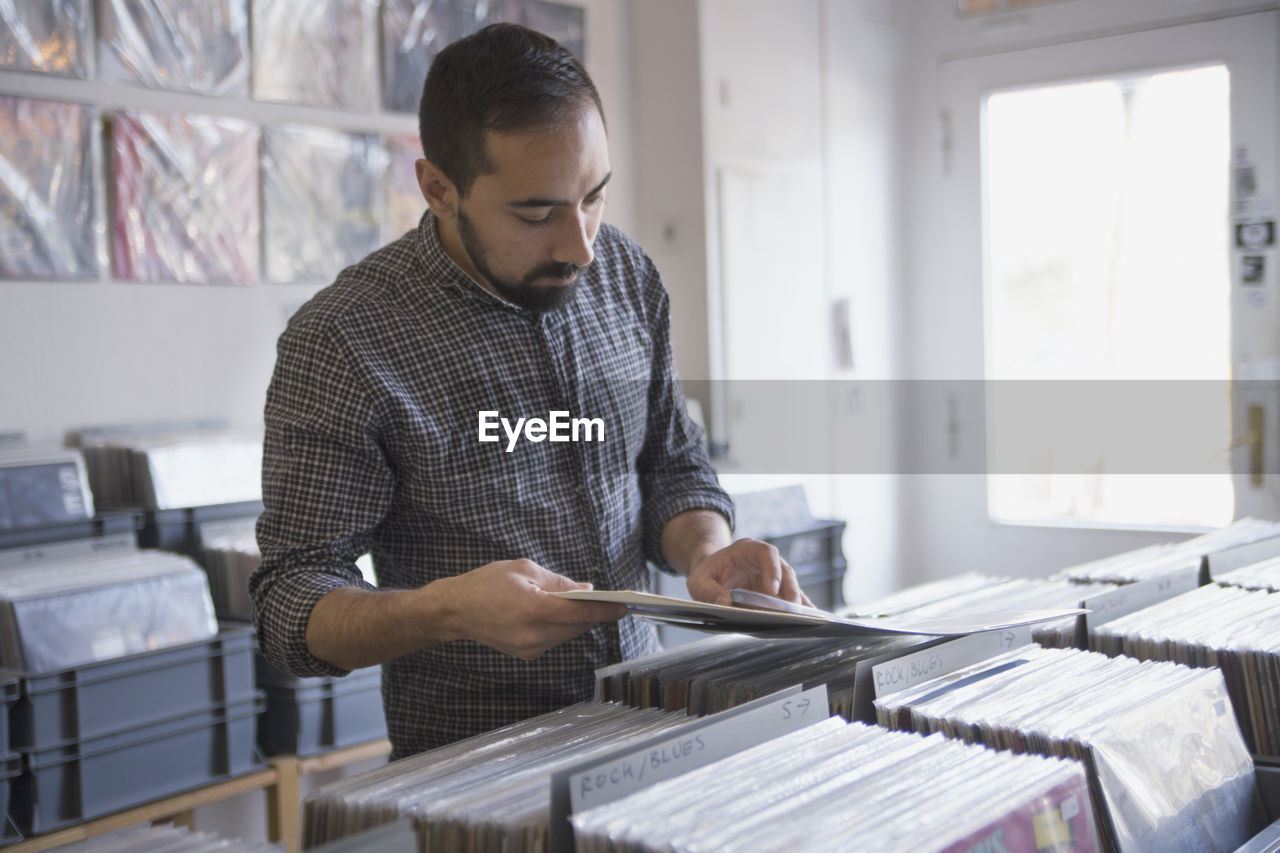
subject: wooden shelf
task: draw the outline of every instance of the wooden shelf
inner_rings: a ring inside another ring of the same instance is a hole
[[[299,845],[300,779],[307,775],[346,766],[362,761],[390,754],[389,740],[382,739],[310,757],[276,756],[265,769],[118,812],[50,833],[29,838],[5,848],[5,853],[23,853],[46,850],[141,823],[172,823],[191,828],[195,809],[259,790],[267,793],[268,838],[272,842],[284,842],[287,853],[296,853]]]

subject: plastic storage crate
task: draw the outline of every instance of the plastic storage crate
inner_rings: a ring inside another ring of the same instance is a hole
[[[10,800],[11,816],[24,834],[42,833],[244,774],[266,765],[255,744],[256,719],[264,704],[259,696],[243,702],[221,705],[139,728],[25,753],[25,770],[15,783]]]
[[[0,846],[17,841],[19,837],[12,832],[7,819],[10,792],[13,781],[17,779],[21,771],[21,756],[10,752],[10,729],[9,724],[11,709],[16,702],[19,695],[20,682],[17,674],[0,671],[0,740]]]
[[[20,689],[19,675],[15,673],[0,670],[0,756],[7,756],[11,751],[10,724],[11,709],[18,699]],[[3,807],[6,800],[0,800],[0,811]]]
[[[38,551],[40,546],[54,543],[127,534],[136,535],[142,525],[142,517],[140,513],[129,511],[103,513],[92,518],[77,521],[11,529],[0,531],[0,550],[28,548]],[[38,555],[33,554],[32,559],[39,559]]]
[[[842,557],[830,563],[792,564],[800,586],[812,602],[814,606],[826,610],[833,611],[844,605],[843,584],[846,567],[845,561]]]
[[[1272,853],[1280,849],[1280,763],[1255,757],[1256,777],[1265,817],[1269,824],[1253,838],[1237,849],[1234,853]]]
[[[781,558],[794,567],[806,564],[820,564],[831,565],[837,562],[843,564],[842,539],[846,523],[842,521],[814,521],[810,527],[793,532],[766,536],[764,540],[777,547]]]
[[[22,677],[21,695],[12,709],[12,748],[24,752],[44,750],[72,742],[80,742],[223,704],[243,702],[255,696],[255,635],[251,626],[222,623],[220,633],[211,639],[46,674]]]
[[[7,817],[7,812],[10,801],[10,795],[13,785],[20,777],[22,768],[21,756],[17,754],[8,754],[0,757],[0,847],[20,840],[20,836],[15,832]]]
[[[306,757],[385,737],[387,733],[381,693],[381,669],[376,667],[358,670],[344,677],[297,678],[282,671],[259,657],[258,684],[266,691],[267,703],[265,712],[259,720],[258,744],[265,755],[294,755]]]
[[[203,547],[202,527],[204,523],[240,518],[255,518],[262,513],[263,505],[260,500],[188,508],[144,511],[142,522],[138,535],[138,545],[143,548],[155,548],[181,553],[199,560]]]

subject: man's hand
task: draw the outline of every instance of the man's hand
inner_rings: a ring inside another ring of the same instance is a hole
[[[307,648],[316,657],[342,669],[355,669],[381,663],[449,641],[469,639],[522,659],[533,659],[553,647],[585,633],[595,622],[618,621],[627,611],[620,605],[559,599],[547,593],[590,587],[548,570],[527,559],[493,562],[461,575],[445,578],[411,590],[369,590],[344,586],[327,593],[312,609],[306,632]]]
[[[430,585],[446,595],[448,632],[459,639],[468,639],[521,659],[533,660],[548,650],[587,632],[594,623],[620,620],[627,612],[621,605],[560,599],[548,593],[590,588],[590,584],[578,583],[526,559],[492,562],[461,575],[444,579]]]
[[[724,605],[732,605],[729,590],[737,588],[747,589],[808,606],[813,605],[799,587],[794,570],[786,561],[782,560],[776,547],[768,543],[743,538],[694,562],[688,573],[687,586],[693,600]]]

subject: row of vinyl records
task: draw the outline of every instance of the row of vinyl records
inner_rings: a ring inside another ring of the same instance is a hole
[[[856,828],[857,850],[965,850],[992,834],[1010,849],[1035,849],[1038,842],[1078,842],[1078,850],[1099,849],[1083,768],[1077,762],[1008,754],[934,737],[899,733],[828,717],[602,806],[573,813],[572,822],[578,850],[846,850]],[[581,762],[660,737],[696,750],[702,741],[692,717],[603,703],[572,706],[324,788],[304,805],[304,847],[377,822],[382,815],[413,815],[425,850],[542,850],[551,843],[550,777]],[[939,799],[936,785],[945,785],[957,795]]]
[[[304,843],[312,846],[405,817],[413,819],[423,850],[538,850],[564,848],[554,840],[564,819],[555,805],[564,776],[633,748],[663,765],[699,754],[698,722],[725,719],[792,686],[821,690],[827,705],[817,717],[880,723],[881,729],[833,719],[763,741],[613,802],[572,809],[573,840],[579,850],[764,850],[848,848],[875,850],[1233,851],[1280,816],[1261,801],[1251,752],[1274,752],[1280,709],[1280,635],[1275,587],[1280,560],[1272,558],[1220,575],[1215,583],[1110,622],[1089,626],[1088,650],[1067,647],[1078,626],[1048,625],[1004,645],[1004,632],[941,644],[925,638],[800,640],[721,635],[598,671],[599,706],[577,706],[389,765],[316,791],[303,806]],[[1079,579],[1014,580],[965,574],[853,608],[862,613],[892,614],[1076,605],[1099,585],[1083,571]],[[1184,569],[1203,542],[1174,557],[1164,548],[1107,562],[1141,578],[1145,559]],[[1210,534],[1215,550],[1276,536],[1274,525],[1252,522]],[[959,645],[981,640],[989,650],[956,663]],[[912,677],[902,684],[880,676],[901,661]]]
[[[1266,820],[1255,787],[1253,765],[1234,725],[1217,672],[1110,659],[1095,653],[1027,648],[1019,651],[1032,666],[1039,657],[1076,656],[1079,669],[1110,670],[1117,680],[1140,673],[1136,682],[1112,681],[1125,694],[1093,713],[1088,696],[1066,709],[1047,711],[1048,729],[1022,729],[1013,717],[987,723],[984,744],[975,741],[965,705],[938,716],[933,709],[952,692],[927,693],[898,706],[890,696],[882,708],[887,715],[919,712],[921,728],[936,727],[932,734],[898,732],[820,714],[809,724],[698,767],[608,802],[574,811],[570,819],[577,850],[842,850],[854,845],[860,850],[966,851],[977,850],[1099,850],[1232,851],[1260,830]],[[413,818],[423,850],[528,851],[554,849],[556,780],[569,773],[569,795],[684,760],[717,744],[686,714],[600,703],[573,706],[327,786],[308,797],[303,812],[304,847],[322,843],[404,817]],[[574,781],[575,770],[598,782]],[[632,749],[639,759],[614,759]]]

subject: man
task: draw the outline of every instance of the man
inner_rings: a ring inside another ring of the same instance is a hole
[[[427,79],[419,118],[425,159],[417,162],[417,178],[429,208],[418,228],[355,265],[298,312],[279,341],[277,365],[267,397],[263,514],[257,530],[264,561],[250,583],[261,646],[270,660],[300,675],[336,674],[382,662],[384,704],[396,759],[590,697],[595,668],[656,649],[653,629],[616,606],[559,599],[548,593],[589,587],[627,589],[647,586],[646,559],[688,576],[689,592],[699,600],[728,603],[728,589],[742,586],[804,602],[793,572],[768,544],[730,538],[732,506],[711,472],[673,371],[665,290],[651,262],[633,242],[601,221],[610,170],[603,110],[591,80],[572,55],[548,38],[516,25],[494,25],[441,51]],[[364,583],[352,561],[367,550],[373,555],[380,588]]]

